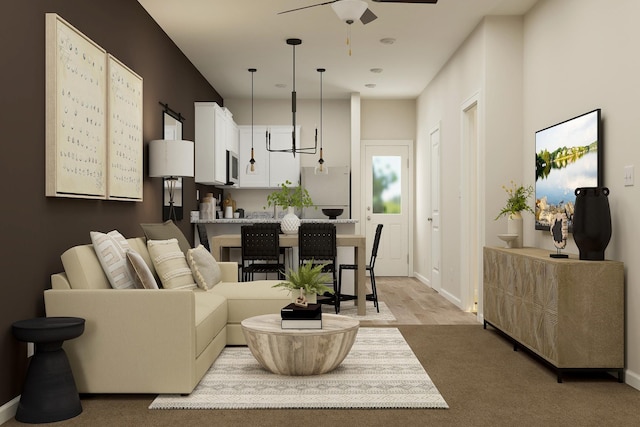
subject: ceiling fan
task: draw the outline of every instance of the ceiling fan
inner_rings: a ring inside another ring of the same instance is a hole
[[[278,14],[282,14],[325,5],[330,4],[339,18],[349,24],[351,24],[359,19],[363,24],[367,24],[378,18],[368,7],[367,3],[362,0],[331,0],[311,5],[279,12]],[[376,2],[403,3],[424,4],[435,4],[439,0],[372,0]]]

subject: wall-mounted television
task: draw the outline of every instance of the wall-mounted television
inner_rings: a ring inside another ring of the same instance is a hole
[[[535,213],[535,230],[549,230],[552,219],[556,213],[566,213],[571,232],[575,198],[575,189],[581,187],[593,187],[602,186],[603,171],[601,109],[591,111],[535,132],[536,167],[535,196],[536,200]]]

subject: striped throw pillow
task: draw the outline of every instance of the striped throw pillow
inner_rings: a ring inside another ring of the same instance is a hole
[[[188,265],[184,254],[179,247],[177,239],[173,238],[168,240],[148,240],[147,245],[152,261],[163,287],[167,289],[192,289],[197,287],[194,280],[190,267]]]

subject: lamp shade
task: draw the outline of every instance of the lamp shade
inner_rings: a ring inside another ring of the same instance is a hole
[[[149,144],[149,177],[194,177],[194,144],[192,141],[180,140],[152,140]]]
[[[368,7],[366,2],[361,0],[341,0],[330,4],[335,12],[341,20],[349,23],[354,22],[359,19],[360,19]]]

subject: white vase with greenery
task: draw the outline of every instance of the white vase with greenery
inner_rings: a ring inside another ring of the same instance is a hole
[[[267,206],[279,206],[288,210],[281,222],[281,229],[284,234],[297,234],[300,223],[300,219],[295,213],[296,208],[301,212],[303,208],[313,206],[313,203],[308,191],[301,186],[293,187],[289,187],[292,183],[288,180],[282,184],[280,189],[269,194],[267,198]]]
[[[304,300],[307,303],[317,303],[317,295],[322,295],[327,292],[333,294],[333,289],[324,284],[333,282],[331,275],[321,272],[326,264],[319,264],[315,265],[311,262],[307,261],[296,270],[289,269],[285,276],[286,280],[275,285],[272,287],[282,287],[290,290],[292,301]]]

